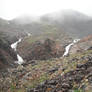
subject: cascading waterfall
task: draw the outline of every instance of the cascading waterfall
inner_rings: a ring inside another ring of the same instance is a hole
[[[19,43],[23,40],[20,38],[19,40],[12,44],[11,43],[11,48],[14,49],[15,52],[17,52],[17,48],[18,43]],[[22,64],[24,62],[23,58],[17,53],[17,57],[18,61],[15,63]],[[28,38],[30,36],[32,35],[29,33],[27,33]]]
[[[79,41],[81,40],[79,39],[75,39],[74,41],[67,46],[66,45],[65,51],[63,55],[63,57],[68,55],[69,51],[71,47],[72,46]]]
[[[19,43],[23,40],[20,38],[19,40],[12,44],[11,43],[11,48],[14,49],[15,52],[17,52],[17,48],[18,43]],[[17,57],[18,61],[15,63],[22,64],[24,62],[23,58],[17,53]]]
[[[67,46],[66,45],[65,51],[63,55],[63,57],[68,55],[69,51],[71,47],[72,46],[79,41],[81,40],[79,39],[74,39],[74,41]],[[11,43],[11,48],[14,49],[15,52],[17,52],[17,47],[18,43],[19,43],[23,40],[20,38],[19,40],[12,44]],[[17,53],[17,57],[18,61],[17,62],[18,64],[22,64],[24,61],[22,57]],[[28,37],[32,35],[29,33],[27,33]]]

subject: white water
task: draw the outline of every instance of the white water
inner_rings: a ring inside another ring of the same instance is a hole
[[[17,49],[16,51],[18,43],[20,43],[22,39],[19,39],[19,40],[12,44],[11,43],[11,48],[14,49],[15,53],[17,51]],[[17,53],[17,57],[18,61],[17,62],[18,64],[22,64],[24,61],[22,57]]]
[[[14,49],[15,52],[17,52],[17,47],[18,43],[19,43],[23,40],[20,38],[19,40],[12,44],[11,43],[11,48]],[[24,61],[22,57],[17,53],[17,57],[18,61],[17,62],[18,64],[22,64]],[[28,37],[32,36],[32,34],[28,33],[27,32]]]
[[[14,49],[15,52],[18,44],[19,43],[20,43],[22,39],[19,39],[19,40],[12,44],[11,43],[11,48]]]
[[[66,45],[65,51],[63,55],[63,57],[68,55],[69,51],[71,47],[72,46],[80,40],[81,39],[75,39],[74,41],[67,46]]]
[[[27,33],[28,37],[30,37],[32,35],[29,33]]]

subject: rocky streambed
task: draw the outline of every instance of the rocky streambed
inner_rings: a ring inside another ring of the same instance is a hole
[[[25,61],[23,59],[17,52],[17,47],[18,43],[20,43],[22,39],[20,38],[19,40],[12,44],[11,43],[11,48],[15,50],[14,51],[17,53],[17,57],[18,61],[16,61],[16,63],[21,64]]]

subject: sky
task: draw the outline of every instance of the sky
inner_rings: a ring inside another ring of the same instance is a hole
[[[17,17],[17,16],[26,15],[24,14],[34,16],[39,16],[49,13],[57,11],[60,11],[65,9],[69,9],[76,10],[83,13],[88,15],[91,16],[92,16],[92,0],[0,0],[0,17],[5,19],[10,20]]]

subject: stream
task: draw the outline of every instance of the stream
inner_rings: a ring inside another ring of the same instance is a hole
[[[65,53],[64,51],[63,57],[68,55],[69,51],[71,47],[72,46],[79,41],[81,40],[79,39],[74,39],[74,41],[67,46],[65,48]]]
[[[11,43],[11,48],[14,49],[15,52],[17,52],[17,48],[18,43],[19,43],[23,40],[20,38],[19,40],[12,44]],[[22,64],[24,62],[23,58],[17,53],[17,57],[18,61],[15,63]]]
[[[74,41],[65,47],[65,51],[63,55],[63,57],[68,55],[69,53],[69,51],[71,47],[72,46],[80,40],[81,39],[75,39]],[[15,52],[17,52],[17,45],[22,41],[22,38],[19,39],[19,40],[12,44],[11,43],[11,48],[14,49]],[[17,53],[17,57],[18,61],[15,63],[22,64],[24,62],[23,58]],[[30,32],[29,34],[28,32],[28,37],[31,36]]]
[[[22,40],[22,38],[19,39],[19,40],[14,43],[11,44],[11,47],[16,53],[17,51],[17,46]],[[15,63],[22,64],[24,62],[23,58],[17,53],[17,58],[19,60]],[[27,33],[27,37],[31,36],[31,34],[29,33]]]

